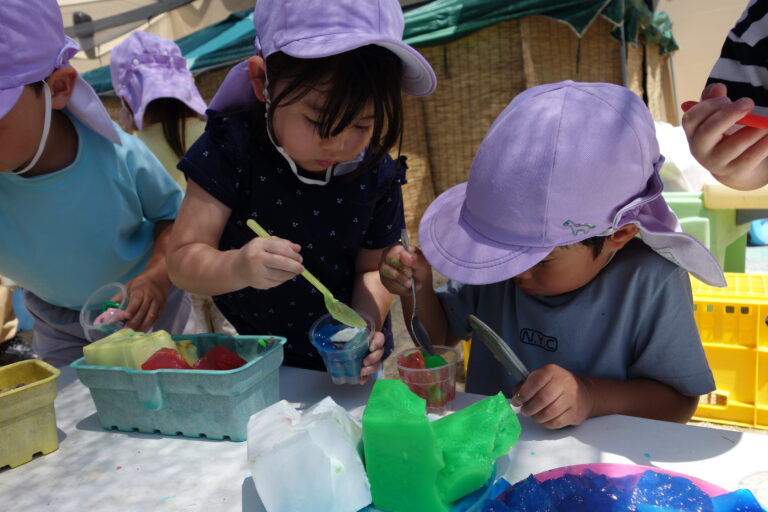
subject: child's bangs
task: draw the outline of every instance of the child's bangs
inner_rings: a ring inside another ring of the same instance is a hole
[[[286,86],[275,100],[275,104],[282,105],[298,101],[313,89],[326,93],[326,100],[317,118],[319,135],[324,138],[335,136],[356,123],[373,124],[372,142],[383,149],[377,154],[377,159],[394,146],[398,139],[402,128],[402,110],[400,78],[403,69],[400,60],[395,54],[379,46],[369,45],[338,55],[317,59],[297,59],[281,54],[270,55],[268,74],[275,80],[285,80]],[[360,119],[370,114],[372,119]]]

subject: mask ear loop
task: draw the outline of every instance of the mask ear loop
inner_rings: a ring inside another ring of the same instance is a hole
[[[42,83],[43,83],[45,102],[45,112],[44,125],[40,142],[36,153],[30,162],[22,169],[14,172],[14,174],[21,175],[31,170],[41,157],[46,145],[47,139],[49,134],[52,114],[51,103],[52,101],[50,89],[47,83],[43,79]]]
[[[320,179],[313,179],[302,176],[298,173],[297,167],[293,159],[285,152],[283,148],[276,143],[273,134],[269,114],[271,106],[271,102],[268,91],[268,79],[265,79],[265,83],[263,91],[265,99],[265,120],[267,127],[267,133],[270,141],[279,153],[284,157],[295,176],[303,183],[311,185],[324,186],[330,181],[334,166],[327,167],[324,178]]]
[[[131,132],[139,129],[136,125],[134,117],[132,112],[127,105],[123,97],[120,97],[121,104],[121,108],[118,112],[118,119],[120,124],[124,131]]]
[[[601,270],[608,266],[611,263],[615,256],[617,251],[611,251],[611,252],[606,262],[605,262],[601,268]]]

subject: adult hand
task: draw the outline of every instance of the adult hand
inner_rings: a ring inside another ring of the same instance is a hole
[[[268,239],[256,237],[250,241],[240,249],[239,269],[247,285],[259,289],[268,289],[279,285],[304,271],[299,245],[284,239],[273,237]]]
[[[765,160],[768,156],[768,130],[746,127],[737,127],[736,122],[754,109],[754,102],[748,98],[742,98],[733,102],[726,96],[727,90],[723,84],[716,83],[708,86],[702,92],[701,101],[683,115],[682,124],[690,145],[691,152],[698,162],[710,171],[717,180],[731,187],[742,190],[752,190],[768,183],[768,164]]]
[[[571,425],[579,425],[590,416],[593,406],[593,398],[585,382],[579,377],[557,365],[548,364],[532,372],[517,389],[512,399],[512,404],[521,408],[521,412],[546,428],[556,429]]]

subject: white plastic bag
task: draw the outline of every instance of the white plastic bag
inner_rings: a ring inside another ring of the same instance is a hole
[[[251,416],[247,429],[247,441],[248,461],[259,496],[268,512],[314,512],[319,510],[331,512],[355,512],[371,503],[370,487],[358,449],[362,433],[360,425],[341,407],[327,397],[302,413],[283,400]]]
[[[668,192],[701,192],[703,185],[714,181],[708,170],[696,161],[691,153],[685,133],[681,126],[673,126],[668,123],[655,121],[656,136],[660,149],[661,154],[666,158],[660,172],[661,177],[664,184],[664,190]]]

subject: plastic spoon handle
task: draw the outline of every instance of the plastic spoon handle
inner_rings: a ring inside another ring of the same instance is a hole
[[[768,129],[768,117],[762,116],[755,114],[748,114],[739,120],[735,122],[742,125],[762,129]],[[699,102],[693,101],[687,101],[681,104],[682,111],[686,112]]]
[[[331,291],[327,288],[313,275],[309,271],[305,269],[301,274],[305,279],[321,292],[326,308],[333,318],[340,322],[353,327],[366,328],[367,324],[364,318],[354,310],[334,297]],[[259,237],[266,238],[272,238],[268,232],[253,219],[248,219],[245,224],[256,233]]]
[[[305,269],[301,274],[304,277],[325,296],[332,296],[332,294],[315,276]],[[253,219],[248,219],[246,222],[247,226],[253,230],[257,235],[263,238],[271,238],[272,236],[261,226]]]

